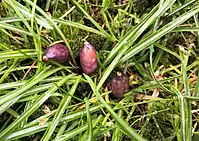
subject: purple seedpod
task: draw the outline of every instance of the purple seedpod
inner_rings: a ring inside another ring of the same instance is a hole
[[[52,60],[57,62],[62,63],[68,60],[69,58],[69,52],[68,48],[64,45],[60,44],[55,44],[49,47],[45,50],[45,55],[43,57],[43,61]]]
[[[87,74],[91,74],[95,72],[97,70],[98,66],[96,51],[94,47],[89,43],[87,42],[86,41],[80,51],[80,60],[81,66],[83,70],[84,73]]]
[[[113,95],[117,98],[123,98],[124,94],[129,91],[129,79],[128,75],[120,73],[121,72],[117,72],[117,75],[112,78],[111,84],[111,88]]]

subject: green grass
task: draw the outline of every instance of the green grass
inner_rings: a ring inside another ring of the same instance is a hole
[[[153,3],[146,0],[129,0],[120,2],[115,0],[81,1],[74,0],[68,1],[44,0],[3,0],[0,4],[0,140],[46,140],[60,141],[65,140],[76,141],[109,140],[113,141],[132,140],[143,141],[147,140],[182,141],[197,140],[199,131],[198,123],[199,77],[198,67],[199,63],[199,21],[198,17],[199,11],[199,3],[195,0],[160,0]],[[95,74],[89,76],[78,72],[80,67],[78,53],[84,41],[90,42],[97,50],[97,58],[99,67]],[[43,62],[42,58],[45,48],[56,42],[62,42],[68,47],[70,54],[70,60],[63,64],[52,62]],[[130,82],[130,91],[126,93],[123,99],[117,99],[113,98],[109,87],[111,78],[115,75],[117,71],[128,72]]]

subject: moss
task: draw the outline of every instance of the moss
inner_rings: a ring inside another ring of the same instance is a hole
[[[150,11],[158,2],[159,4],[159,0],[133,0],[136,2],[134,2],[136,6],[136,13],[140,14],[138,15],[143,15],[145,13],[151,12]]]
[[[9,36],[2,32],[0,32],[0,49],[3,49],[1,50],[6,49],[10,48],[11,45]]]
[[[84,41],[85,37],[87,37],[86,40],[87,41],[94,46],[97,51],[99,51],[103,48],[111,49],[112,43],[111,41],[107,41],[107,39],[100,35],[99,35],[92,33],[86,32],[82,30],[79,30],[79,31],[73,38],[70,42],[71,47],[75,57],[78,57],[80,48],[83,46]]]
[[[2,4],[1,0],[0,1],[0,18],[5,17],[6,13],[4,7],[3,6],[3,2]]]

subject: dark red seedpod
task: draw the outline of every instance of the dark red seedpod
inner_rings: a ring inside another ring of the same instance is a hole
[[[128,75],[120,73],[121,72],[117,72],[116,76],[112,78],[111,84],[111,88],[113,95],[117,98],[123,98],[124,94],[129,91],[129,79]]]
[[[80,53],[80,63],[84,73],[86,74],[90,74],[94,73],[97,69],[98,68],[97,57],[95,48],[89,43],[87,42],[85,42],[83,47],[81,48]]]
[[[60,63],[62,63],[68,60],[69,58],[69,52],[68,48],[64,45],[60,44],[55,44],[49,47],[45,50],[45,55],[43,57],[43,61],[51,60],[56,61]]]

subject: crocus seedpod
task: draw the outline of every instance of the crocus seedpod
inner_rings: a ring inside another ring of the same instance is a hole
[[[69,58],[69,52],[68,48],[64,45],[60,44],[55,44],[49,47],[45,50],[45,55],[43,57],[43,61],[52,60],[57,62],[62,63],[68,60]]]
[[[124,94],[129,91],[129,79],[127,75],[125,74],[123,74],[119,72],[117,72],[116,76],[112,78],[111,84],[111,88],[113,95],[117,98],[123,98]]]
[[[84,73],[86,74],[90,74],[94,73],[97,69],[98,68],[97,57],[95,48],[89,43],[87,42],[86,41],[80,51],[80,63]]]

